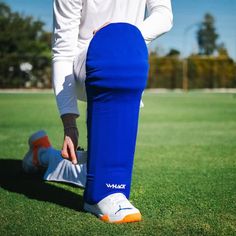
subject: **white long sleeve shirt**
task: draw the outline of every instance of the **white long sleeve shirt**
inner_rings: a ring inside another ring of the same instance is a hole
[[[137,26],[140,30],[147,44],[153,40],[171,29],[173,18],[171,4],[171,0],[54,0],[54,18],[53,43],[52,47],[53,53],[53,58],[52,62],[53,68],[53,78],[54,90],[60,115],[71,113],[79,115],[77,104],[77,97],[78,97],[75,80],[73,72],[73,65],[74,59],[87,50],[89,43],[93,36],[93,31],[101,27],[104,23],[108,22],[112,23],[119,22],[126,22]],[[147,8],[148,17],[145,20],[145,9]]]

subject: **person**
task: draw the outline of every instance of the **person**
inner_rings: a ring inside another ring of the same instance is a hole
[[[129,0],[125,1],[115,0],[54,0],[54,24],[52,49],[53,53],[52,65],[53,69],[53,86],[59,112],[64,128],[64,139],[61,151],[53,149],[47,136],[44,131],[38,131],[29,138],[29,150],[23,161],[23,168],[27,173],[36,172],[40,169],[45,168],[44,179],[50,181],[62,181],[72,183],[85,188],[84,199],[84,209],[94,214],[105,222],[116,223],[135,222],[141,220],[141,212],[129,202],[130,188],[138,122],[139,109],[141,98],[146,82],[148,70],[148,55],[146,46],[153,40],[170,30],[172,26],[173,17],[171,5],[171,0]],[[88,151],[77,150],[79,133],[76,124],[76,120],[80,115],[77,104],[77,99],[88,102],[87,109]],[[147,9],[147,16],[145,19],[145,9]]]

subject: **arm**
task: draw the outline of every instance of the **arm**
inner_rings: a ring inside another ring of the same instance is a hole
[[[139,28],[147,44],[158,37],[167,32],[172,28],[173,22],[173,17],[171,4],[171,0],[147,0],[147,7],[148,15],[149,15],[143,22]]]
[[[77,164],[76,151],[76,149],[78,145],[78,141],[79,133],[76,125],[76,121],[77,115],[73,114],[65,114],[61,116],[64,128],[64,141],[61,153],[62,157],[66,158],[71,160],[73,164]]]
[[[53,58],[52,62],[54,91],[56,98],[58,109],[61,116],[64,127],[64,141],[62,155],[66,158],[71,158],[73,163],[76,163],[76,159],[75,150],[77,146],[78,138],[78,132],[75,121],[79,114],[77,103],[77,99],[75,79],[73,73],[73,62],[76,52],[82,6],[82,0],[76,0],[72,1],[66,0],[54,0],[54,17],[53,40],[52,44]]]

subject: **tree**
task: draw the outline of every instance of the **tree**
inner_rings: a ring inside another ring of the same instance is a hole
[[[229,55],[227,49],[224,44],[225,43],[220,43],[222,44],[219,44],[217,49],[218,53],[218,56],[224,58],[229,58]]]
[[[214,18],[211,14],[207,13],[204,17],[204,19],[199,28],[197,32],[197,39],[199,47],[199,54],[202,55],[212,55],[217,48],[217,43],[218,35],[216,32],[215,25],[214,27],[215,22]]]
[[[174,57],[179,57],[180,53],[180,51],[176,49],[170,49],[169,53],[165,56],[169,56]]]
[[[50,47],[48,43],[50,35],[43,30],[44,23],[40,21],[34,19],[30,16],[23,16],[16,12],[12,12],[9,6],[2,2],[0,2],[0,27],[1,31],[0,38],[0,87],[24,87],[26,80],[30,79],[29,73],[21,70],[20,65],[23,63],[28,63],[32,65],[32,73],[34,74],[34,78],[43,71],[45,68],[50,66]]]

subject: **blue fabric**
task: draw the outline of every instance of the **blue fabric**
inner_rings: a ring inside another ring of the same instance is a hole
[[[132,171],[137,132],[140,100],[143,91],[146,85],[148,70],[148,51],[144,40],[139,30],[133,25],[126,23],[112,23],[96,33],[89,46],[87,55],[86,66],[86,88],[88,105],[87,110],[88,114],[87,118],[88,140],[88,159],[86,188],[84,197],[86,202],[90,204],[95,204],[108,195],[117,192],[123,192],[129,199]]]
[[[61,153],[61,151],[59,151],[53,148],[40,148],[38,152],[39,159],[41,164],[45,167],[46,171],[45,171],[43,179],[47,181],[62,182],[64,182],[76,185],[80,187],[85,187],[86,179],[87,166],[85,162],[85,158],[83,157],[87,154],[82,155],[79,151],[77,154],[78,158],[78,164],[76,165],[72,164],[72,162],[66,159],[62,158]]]

